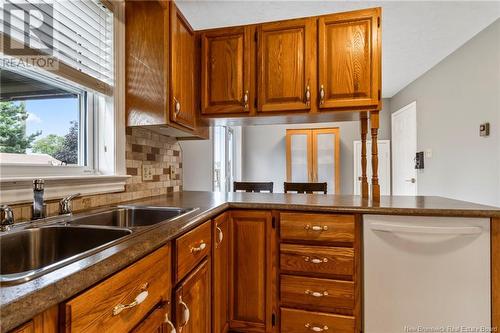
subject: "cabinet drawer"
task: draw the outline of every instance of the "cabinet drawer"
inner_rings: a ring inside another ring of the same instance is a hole
[[[316,214],[302,213],[280,213],[280,235],[282,240],[307,241],[311,241],[335,243],[353,244],[355,235],[354,227],[355,219],[353,215]]]
[[[352,277],[354,269],[354,250],[350,248],[327,247],[294,245],[290,244],[281,244],[280,249],[280,267],[283,272],[290,272],[306,274],[319,274],[333,276]]]
[[[138,324],[145,315],[153,309],[159,302],[168,300],[170,292],[170,247],[165,246],[121,271],[80,295],[65,303],[64,308],[64,324],[65,332],[100,332],[126,332]],[[114,311],[120,305],[126,305],[134,302],[137,296],[147,290],[147,296],[141,304],[125,309],[118,313]]]
[[[280,286],[281,304],[285,306],[296,307],[312,310],[331,312],[340,312],[344,314],[351,314],[354,307],[354,283],[350,281],[344,281],[325,279],[285,275],[281,275]]]
[[[281,333],[299,333],[322,332],[347,333],[351,333],[355,332],[355,322],[354,317],[350,316],[328,314],[324,313],[298,310],[293,309],[281,308]]]
[[[176,251],[176,281],[178,282],[209,254],[211,250],[211,223],[209,221],[180,237],[175,241]]]

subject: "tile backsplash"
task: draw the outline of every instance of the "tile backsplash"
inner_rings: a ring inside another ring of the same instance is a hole
[[[100,194],[80,197],[73,200],[73,210],[76,211],[138,199],[182,190],[182,156],[180,146],[176,139],[155,133],[147,128],[126,128],[126,174],[132,176],[127,181],[123,192]],[[16,222],[28,220],[31,218],[31,202],[23,204],[12,205]],[[58,200],[47,201],[47,216],[58,215],[59,209]],[[142,165],[151,165],[152,175],[152,180],[142,181]]]

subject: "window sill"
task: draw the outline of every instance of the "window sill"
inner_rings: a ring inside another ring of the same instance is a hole
[[[46,200],[59,199],[65,196],[76,193],[81,193],[82,196],[125,191],[125,181],[131,176],[123,175],[90,175],[88,176],[60,176],[38,177],[45,180],[45,193],[44,197]],[[33,197],[33,184],[32,186],[33,177],[8,177],[0,179],[0,203],[5,204],[9,204],[24,203],[32,201]]]

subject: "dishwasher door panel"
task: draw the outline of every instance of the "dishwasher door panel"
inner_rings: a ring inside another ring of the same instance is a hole
[[[444,328],[443,332],[455,332],[449,328],[469,327],[474,328],[489,327],[491,322],[490,259],[490,220],[485,218],[464,218],[364,215],[363,222],[364,319],[364,333],[439,332]]]

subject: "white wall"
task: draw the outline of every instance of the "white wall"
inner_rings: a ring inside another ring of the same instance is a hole
[[[500,118],[500,18],[426,73],[391,98],[391,113],[414,101],[417,101],[417,115],[418,151],[432,149],[433,157],[425,160],[425,169],[418,174],[418,191],[420,195],[436,195],[487,204],[500,206],[500,136],[499,132]],[[491,133],[487,138],[479,137],[479,124],[490,121]]]
[[[181,149],[183,168],[183,190],[202,191],[212,191],[213,187],[212,179],[213,175],[213,149],[212,132],[210,129],[210,140],[197,140],[179,141]]]
[[[286,129],[297,128],[340,127],[340,134],[341,194],[353,194],[353,140],[360,140],[359,121],[351,121],[349,122],[284,125],[270,125],[248,126],[242,128],[242,176],[241,181],[274,181],[274,192],[283,192],[283,183],[286,179]],[[379,139],[390,139],[390,101],[384,99],[381,113]]]

